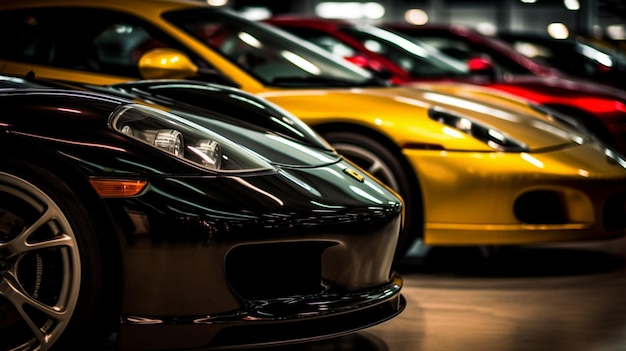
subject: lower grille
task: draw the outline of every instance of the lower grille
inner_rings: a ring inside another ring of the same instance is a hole
[[[603,219],[604,225],[607,230],[617,230],[621,229],[626,228],[626,191],[621,191],[610,195],[605,203],[603,214]]]
[[[569,221],[564,198],[559,192],[544,190],[528,192],[524,194],[517,199],[514,206],[514,212],[516,217],[522,222],[532,224],[564,224]]]
[[[242,245],[231,250],[227,256],[225,265],[228,282],[235,293],[244,299],[252,300],[280,298],[285,296],[315,294],[323,291],[321,271],[321,261],[322,251],[336,243],[317,241],[309,241],[307,242],[297,242],[275,243]]]

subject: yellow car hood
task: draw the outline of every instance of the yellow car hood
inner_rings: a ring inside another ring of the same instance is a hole
[[[463,118],[498,132],[524,145],[531,151],[570,145],[575,141],[579,143],[585,139],[583,132],[554,121],[548,116],[535,110],[524,100],[485,88],[469,85],[441,83],[415,84],[409,87],[384,87],[378,88],[274,90],[257,93],[261,96],[277,104],[293,113],[311,126],[347,122],[360,124],[381,131],[403,148],[409,145],[433,145],[449,150],[494,151],[487,144],[467,134],[431,119],[428,114],[430,109],[434,109]]]

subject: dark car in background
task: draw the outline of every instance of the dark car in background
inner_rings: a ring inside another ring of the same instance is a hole
[[[578,119],[596,134],[623,153],[626,153],[626,90],[620,89],[623,85],[615,87],[576,76],[564,68],[545,64],[525,56],[515,50],[509,43],[483,34],[466,26],[449,24],[441,25],[436,24],[419,26],[402,23],[384,23],[383,27],[436,48],[448,55],[468,63],[486,61],[487,70],[494,79],[489,85],[501,90],[515,94],[560,111]],[[575,57],[569,57],[570,61]]]
[[[534,60],[556,68],[569,75],[591,80],[599,83],[611,85],[622,89],[626,88],[626,53],[617,46],[607,41],[580,36],[575,36],[562,39],[557,39],[549,36],[536,33],[505,31],[498,31],[495,37],[508,43],[518,52]]]
[[[7,151],[0,160],[0,350],[92,349],[114,332],[119,350],[184,349],[262,345],[318,339],[348,333],[386,321],[403,311],[402,279],[392,271],[392,261],[403,219],[403,202],[394,193],[322,145],[310,145],[269,132],[224,125],[225,121],[189,114],[184,117],[120,97],[100,93],[40,86],[12,77],[0,78],[0,145]],[[261,103],[232,91],[219,89],[213,93],[246,110]],[[228,139],[213,130],[229,131]],[[279,118],[280,112],[264,106]],[[266,144],[255,150],[247,147]]]
[[[467,26],[451,24],[428,24],[419,26],[401,22],[392,22],[390,23],[382,23],[381,27],[404,35],[410,39],[417,39],[421,43],[435,48],[444,54],[466,63],[472,59],[481,58],[489,60],[498,76],[523,75],[534,75],[546,77],[563,77],[567,75],[555,67],[542,63],[522,55],[505,42],[483,34]]]
[[[349,21],[285,15],[271,18],[267,22],[313,42],[362,66],[378,72],[395,82],[406,84],[417,82],[445,80],[482,85],[512,94],[563,113],[575,119],[590,131],[621,152],[626,154],[626,92],[587,81],[566,78],[556,69],[539,65],[509,47],[507,52],[522,57],[522,60],[509,60],[502,62],[495,58],[485,56],[489,53],[475,51],[464,60],[450,54],[450,50],[436,50],[443,47],[430,39],[427,27],[389,24],[381,27]],[[460,40],[472,40],[463,31],[457,30]]]

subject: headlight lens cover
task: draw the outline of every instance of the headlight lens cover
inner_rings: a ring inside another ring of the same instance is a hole
[[[269,164],[253,153],[228,139],[200,125],[182,117],[146,106],[135,104],[128,104],[118,109],[112,114],[111,125],[114,130],[180,158],[187,160],[211,170],[224,172],[233,171],[254,171],[272,168]]]
[[[511,138],[501,132],[490,127],[463,116],[460,116],[437,107],[432,107],[428,112],[429,117],[433,120],[460,131],[467,134],[484,143],[490,147],[498,151],[509,152],[527,152],[529,149],[527,145]]]

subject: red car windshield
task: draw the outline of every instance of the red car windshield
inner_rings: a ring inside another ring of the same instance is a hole
[[[441,53],[437,49],[413,39],[406,38],[402,36],[374,26],[359,25],[359,26],[344,27],[340,30],[353,38],[359,41],[369,50],[385,56],[411,75],[421,77],[440,77],[463,76],[469,75],[467,64]]]

